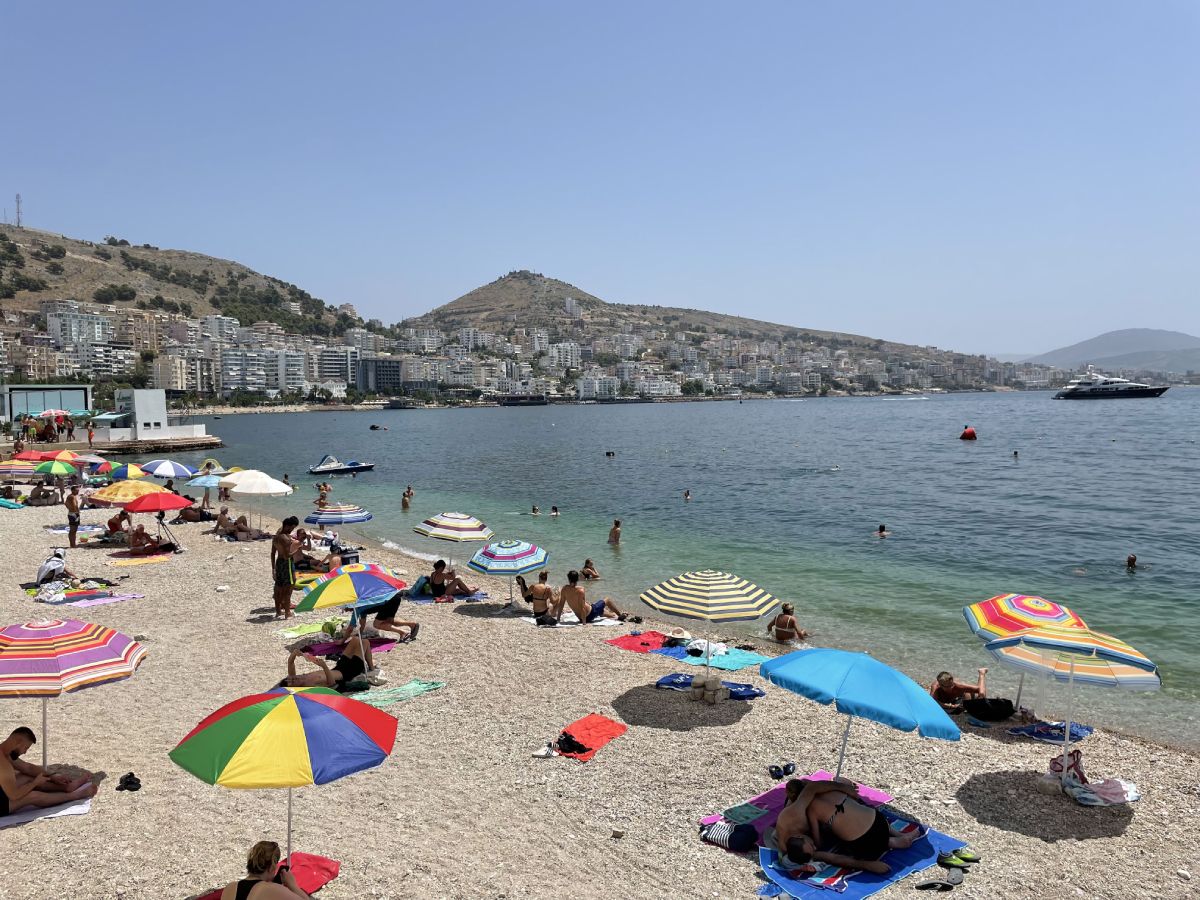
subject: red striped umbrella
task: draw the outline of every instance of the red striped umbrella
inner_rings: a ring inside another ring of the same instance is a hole
[[[147,651],[144,645],[109,627],[73,620],[50,620],[8,626],[0,630],[0,697],[41,697],[43,701],[43,766],[47,759],[46,723],[48,698],[120,680],[131,676],[144,659]]]

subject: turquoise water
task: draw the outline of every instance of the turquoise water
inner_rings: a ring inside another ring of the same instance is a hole
[[[501,536],[530,540],[549,548],[553,584],[591,556],[604,578],[596,589],[626,602],[654,583],[683,571],[711,567],[736,573],[797,604],[798,617],[818,643],[866,650],[926,681],[942,667],[973,678],[976,666],[989,665],[993,692],[1014,695],[1017,677],[993,664],[963,623],[961,606],[1006,591],[1037,594],[1069,603],[1095,628],[1117,634],[1160,663],[1165,688],[1153,696],[1082,688],[1078,703],[1082,719],[1180,743],[1200,746],[1200,668],[1193,654],[1200,577],[1195,482],[1200,391],[1174,389],[1160,400],[1056,403],[1048,393],[955,395],[918,399],[893,398],[228,416],[208,424],[229,446],[217,456],[225,463],[257,467],[308,486],[305,470],[327,452],[377,463],[375,473],[336,479],[334,499],[362,504],[376,515],[360,533],[424,554],[459,557],[473,551],[416,536],[411,527],[433,513],[454,510],[478,515]],[[305,515],[313,495],[306,490],[269,508]],[[605,543],[613,517],[622,519],[624,536],[619,548]],[[1042,696],[1044,713],[1062,712],[1062,689]],[[417,492],[412,511],[401,512],[399,495],[409,482]],[[967,422],[980,432],[975,444],[955,439]],[[1146,567],[1130,575],[1123,562],[1132,551]],[[881,522],[894,533],[883,541],[872,535]],[[557,520],[546,515],[553,504],[563,512]]]

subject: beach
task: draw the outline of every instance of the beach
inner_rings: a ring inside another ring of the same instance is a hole
[[[622,651],[604,642],[636,626],[536,629],[489,603],[402,606],[400,617],[421,622],[419,639],[378,657],[392,687],[413,678],[446,682],[445,688],[387,709],[400,720],[395,748],[383,766],[322,786],[295,790],[295,849],[340,860],[342,873],[316,896],[332,899],[357,897],[752,896],[761,883],[756,860],[725,852],[698,839],[697,822],[770,788],[767,765],[794,760],[800,773],[835,766],[844,719],[828,709],[765,683],[752,668],[726,677],[767,688],[761,699],[709,706],[652,686],[665,673],[691,668],[660,656]],[[121,587],[146,597],[77,611],[78,617],[143,636],[150,655],[133,678],[50,701],[50,762],[79,764],[105,774],[90,814],[38,821],[2,832],[0,898],[180,898],[197,896],[242,875],[246,850],[259,839],[285,840],[286,792],[229,790],[205,784],[171,763],[167,754],[203,717],[231,700],[272,687],[285,672],[286,643],[270,613],[269,542],[228,543],[202,533],[207,525],[174,527],[187,550],[160,564],[113,568],[104,549],[69,551],[68,565],[79,575],[130,575]],[[1088,808],[1034,790],[1054,748],[966,727],[959,743],[934,741],[855,721],[844,774],[894,795],[896,806],[977,849],[984,857],[956,891],[964,897],[1194,897],[1190,860],[1200,829],[1196,755],[1099,730],[1081,744],[1088,774],[1134,780],[1144,796],[1130,807]],[[0,538],[9,549],[9,588],[0,593],[0,618],[5,624],[49,618],[68,609],[39,606],[16,587],[62,539],[42,527],[66,520],[61,507],[4,511]],[[631,727],[588,762],[530,756],[571,722],[595,711]],[[0,731],[27,724],[42,734],[39,701],[8,698]],[[391,565],[413,581],[427,562],[372,548],[363,559]],[[114,791],[118,777],[133,770],[144,784],[137,793]],[[494,598],[507,599],[507,582],[472,576]],[[919,875],[888,888],[890,895],[911,889]],[[85,511],[84,522],[103,521],[103,511]],[[293,621],[321,621],[328,613],[317,611]]]

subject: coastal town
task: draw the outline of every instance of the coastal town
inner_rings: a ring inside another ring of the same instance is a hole
[[[0,342],[5,380],[44,383],[72,380],[161,389],[176,402],[351,402],[373,397],[420,398],[420,402],[439,400],[498,400],[515,404],[574,400],[603,402],[776,395],[792,396],[1000,389],[1046,389],[1063,385],[1072,373],[1051,367],[845,336],[815,334],[793,329],[749,336],[713,328],[678,330],[659,322],[609,324],[595,319],[572,297],[564,298],[557,316],[539,316],[539,327],[514,321],[504,331],[467,327],[447,329],[418,324],[386,327],[377,319],[363,321],[351,304],[338,306],[337,313],[354,323],[333,337],[291,333],[272,320],[248,322],[217,313],[199,316],[70,299],[39,300],[35,311],[5,310]],[[299,301],[285,301],[285,311],[300,316]]]

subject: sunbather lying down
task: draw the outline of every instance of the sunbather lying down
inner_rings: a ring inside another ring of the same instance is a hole
[[[348,624],[342,632],[343,645],[340,656],[331,670],[324,659],[314,655],[305,649],[296,649],[291,652],[288,659],[288,675],[279,686],[300,687],[327,687],[339,689],[347,683],[361,676],[376,673],[369,641],[361,638]],[[296,659],[301,656],[317,666],[319,671],[302,674],[296,673]]]
[[[848,780],[816,781],[795,778],[787,784],[788,801],[778,818],[775,831],[776,849],[797,867],[814,860],[841,867],[859,869],[877,874],[886,874],[890,867],[880,859],[888,850],[908,847],[917,839],[917,835],[903,835],[892,830],[883,812],[862,802],[855,785]]]

